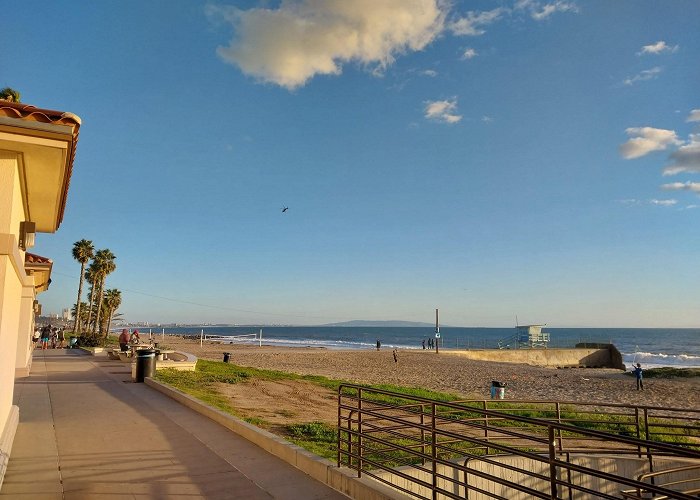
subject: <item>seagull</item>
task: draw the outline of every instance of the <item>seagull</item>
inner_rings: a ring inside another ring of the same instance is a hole
[[[283,214],[285,212],[287,211],[289,207],[285,207],[287,206],[284,207],[281,209]]]

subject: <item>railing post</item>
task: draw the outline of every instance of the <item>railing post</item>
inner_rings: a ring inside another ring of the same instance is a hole
[[[635,407],[635,417],[636,435],[637,439],[641,439],[641,427],[640,422],[639,407]],[[637,446],[638,452],[638,457],[641,458],[641,446],[639,445]]]
[[[557,491],[556,472],[555,460],[556,456],[555,443],[555,434],[553,426],[548,425],[548,441],[549,455],[550,491],[551,499],[556,500],[558,497]]]
[[[488,426],[489,422],[487,410],[488,410],[488,404],[487,400],[483,400],[482,406],[484,411],[484,418],[483,416],[484,424],[484,434],[485,440],[487,444],[486,450],[486,454],[488,455],[490,451],[490,449],[488,445],[489,441],[489,437]]]
[[[362,407],[362,388],[358,388],[358,456],[359,454],[358,463],[358,479],[362,474],[363,461],[362,460],[363,455],[362,432],[362,420],[363,416]]]
[[[563,453],[563,439],[561,429],[562,428],[558,428],[557,431],[558,440],[559,444],[559,451]],[[557,401],[556,403],[557,422],[561,425],[562,424],[561,419],[561,409],[560,402]]]
[[[437,500],[437,450],[436,443],[437,445],[436,428],[436,405],[433,401],[431,404],[431,421],[431,442],[432,448],[431,452],[432,464],[432,496],[433,500]]]
[[[341,424],[342,426],[341,419],[341,398],[342,384],[338,389],[338,400],[337,423],[337,467],[340,468],[341,464]],[[351,437],[348,433],[348,439]]]
[[[649,471],[654,473],[653,457],[650,451],[650,448],[648,444],[650,441],[649,418],[648,411],[649,409],[646,407],[643,408],[645,435],[647,444],[646,448],[646,452],[649,463]],[[654,484],[654,477],[651,478],[651,483]]]
[[[421,430],[421,441],[422,447],[421,445],[422,459],[422,465],[425,465],[426,460],[425,459],[426,450],[425,435],[424,423],[425,413],[425,404],[421,404],[421,414],[420,418]]]

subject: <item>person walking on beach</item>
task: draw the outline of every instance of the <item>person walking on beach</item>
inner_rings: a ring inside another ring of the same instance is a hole
[[[643,383],[643,371],[640,363],[637,363],[636,366],[633,371],[634,374],[636,379],[636,384],[637,390],[644,390]]]
[[[393,349],[393,356],[395,363],[398,363],[398,357],[397,350],[395,349]]]
[[[425,350],[426,348],[426,340],[424,339],[422,339],[422,349]]]
[[[381,346],[381,343],[379,339],[377,339],[376,343],[376,347],[377,351],[379,351]]]

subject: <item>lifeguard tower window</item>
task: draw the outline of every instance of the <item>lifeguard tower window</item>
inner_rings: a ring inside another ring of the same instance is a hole
[[[550,334],[546,332],[542,332],[542,328],[546,325],[525,325],[516,327],[518,328],[517,340],[518,348],[536,348],[540,347],[547,348],[550,340]]]

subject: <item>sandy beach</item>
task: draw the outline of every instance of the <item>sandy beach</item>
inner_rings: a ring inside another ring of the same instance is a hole
[[[313,348],[288,348],[242,345],[233,345],[205,342],[200,348],[200,341],[167,335],[163,343],[171,347],[194,354],[200,358],[221,361],[225,352],[231,353],[230,362],[242,366],[277,370],[301,374],[312,374],[361,383],[376,384],[380,383],[423,388],[452,393],[464,398],[475,399],[489,399],[491,380],[507,382],[506,399],[619,403],[687,409],[700,409],[700,378],[645,379],[645,391],[636,391],[634,378],[613,369],[585,368],[556,369],[526,365],[469,360],[442,351],[438,355],[434,351],[406,350],[398,352],[398,362],[394,362],[391,350],[332,350]]]

